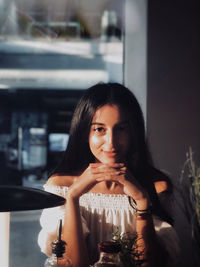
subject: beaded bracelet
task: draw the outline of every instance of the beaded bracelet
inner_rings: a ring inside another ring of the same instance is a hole
[[[133,198],[129,197],[128,196],[129,203],[132,208],[137,212],[147,213],[151,214],[152,212],[152,208],[151,204],[150,207],[147,209],[142,210],[138,209],[137,210],[137,205],[135,200]]]
[[[138,213],[141,214],[139,213],[144,214],[151,214],[152,212],[152,210],[150,206],[149,208],[142,210],[136,208],[136,213]]]
[[[152,214],[152,211],[151,206],[150,208],[142,210],[136,209],[135,216],[136,214],[136,220],[144,220],[148,219],[151,214]]]

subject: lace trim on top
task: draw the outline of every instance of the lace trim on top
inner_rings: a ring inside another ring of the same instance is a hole
[[[129,203],[129,200],[127,195],[119,194],[110,194],[96,193],[88,192],[90,193],[83,194],[80,198],[79,202],[81,206],[93,208],[104,209],[115,209],[119,210],[123,209],[127,209],[133,210]],[[46,191],[65,197],[68,190],[68,187],[64,186],[51,186],[45,185],[44,188]]]

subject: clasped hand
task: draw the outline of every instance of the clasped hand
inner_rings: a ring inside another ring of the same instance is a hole
[[[125,194],[133,198],[136,202],[138,209],[144,209],[148,208],[149,204],[149,198],[147,193],[123,163],[114,163],[110,164],[96,163],[91,163],[88,167],[80,176],[75,178],[73,183],[70,187],[68,191],[68,196],[73,199],[78,199],[83,194],[89,192],[92,187],[96,184],[100,182],[107,181],[114,182],[123,188],[124,194]]]

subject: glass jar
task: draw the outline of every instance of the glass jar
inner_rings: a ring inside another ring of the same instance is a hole
[[[52,254],[45,262],[45,263],[44,267],[72,267],[72,263],[71,260],[66,257],[65,250],[66,243],[62,240],[54,240],[52,243]]]
[[[70,259],[66,257],[65,249],[66,245],[66,243],[65,241],[61,239],[62,225],[62,220],[60,220],[58,232],[58,239],[55,240],[51,243],[52,247],[52,254],[50,257],[46,259],[44,267],[72,267],[72,263]]]
[[[121,251],[121,247],[119,243],[112,241],[104,241],[98,244],[98,248],[100,253],[100,256],[99,261],[94,264],[94,267],[121,267],[123,266],[121,261],[120,259],[119,252]]]

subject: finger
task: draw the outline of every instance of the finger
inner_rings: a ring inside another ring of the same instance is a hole
[[[108,168],[97,168],[95,169],[91,169],[91,173],[94,174],[101,174],[102,176],[103,177],[109,175],[118,175],[116,176],[123,174],[125,175],[126,171],[124,169]]]
[[[105,164],[108,166],[112,168],[121,168],[125,166],[124,163],[112,163],[110,164]]]
[[[94,168],[96,168],[102,165],[105,165],[102,163],[91,163],[90,162],[89,167]]]
[[[113,168],[120,168],[125,166],[124,163],[114,163],[110,164],[98,163],[91,163],[88,165],[92,168],[102,167],[105,166]]]
[[[102,176],[98,174],[97,178],[96,176],[96,181],[100,182],[101,181],[111,181],[116,182],[120,184],[124,184],[125,180],[125,175],[123,173],[119,172],[114,172],[116,173],[110,173],[108,176],[108,174],[102,177]]]
[[[117,164],[113,165],[115,164],[111,165],[103,164],[97,166],[94,168],[91,169],[94,170],[101,172],[107,172],[111,170],[111,171],[113,170],[117,170],[126,171],[126,167],[124,165],[120,164]]]
[[[116,172],[110,172],[103,175],[102,174],[102,173],[95,174],[95,178],[100,177],[101,180],[114,180],[112,181],[120,179],[123,177],[125,177],[125,176],[122,172],[118,171],[114,171]]]
[[[97,182],[106,181],[115,181],[116,179],[117,178],[113,178],[117,176],[115,174],[107,176],[102,177],[102,175],[101,174],[97,174],[96,176],[95,174],[95,179]]]

